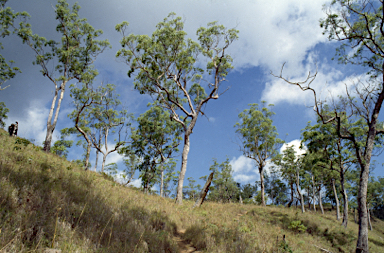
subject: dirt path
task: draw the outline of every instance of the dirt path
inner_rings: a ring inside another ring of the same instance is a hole
[[[180,249],[180,253],[201,253],[201,251],[199,251],[195,248],[194,248],[192,244],[188,243],[182,238],[186,231],[185,229],[179,229],[178,231],[178,235],[175,236],[174,239],[177,242]]]
[[[185,235],[186,230],[184,229],[178,229],[178,233],[175,237],[174,235],[174,240],[177,242],[180,249],[181,250],[180,253],[201,253],[201,251],[199,251],[190,243],[189,243],[184,239],[183,238],[184,233]],[[239,220],[240,217],[248,213],[247,210],[246,212],[237,214],[236,220]]]

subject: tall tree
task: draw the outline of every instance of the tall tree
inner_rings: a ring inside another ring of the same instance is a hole
[[[120,94],[116,94],[115,85],[113,84],[108,84],[104,86],[101,86],[98,92],[102,98],[101,103],[92,103],[89,111],[90,127],[91,130],[95,131],[89,135],[93,147],[103,154],[102,166],[101,167],[101,172],[103,172],[107,156],[112,153],[120,150],[124,145],[128,143],[129,131],[132,131],[131,126],[133,115],[128,113],[122,106],[119,98]],[[112,136],[114,139],[114,143],[112,148],[109,147],[108,138]],[[98,130],[102,139],[102,143],[96,134]]]
[[[335,51],[340,63],[345,64],[353,64],[362,66],[368,78],[367,83],[359,82],[353,87],[347,86],[345,100],[347,107],[343,110],[339,110],[335,108],[333,117],[326,117],[322,114],[321,109],[322,102],[318,98],[315,89],[311,88],[310,85],[316,76],[317,72],[313,75],[309,74],[306,80],[302,82],[292,82],[283,77],[281,72],[279,77],[294,85],[298,86],[303,90],[311,90],[315,97],[315,110],[325,124],[335,121],[337,126],[337,133],[339,137],[350,142],[353,148],[360,168],[359,189],[357,200],[359,217],[359,230],[356,248],[356,252],[369,252],[368,241],[368,227],[367,194],[369,174],[372,154],[374,148],[376,136],[384,134],[384,129],[379,124],[378,119],[384,99],[384,48],[382,42],[384,38],[384,2],[369,0],[364,1],[352,0],[334,0],[325,9],[327,17],[320,22],[320,26],[324,29],[324,34],[328,35],[329,40],[334,40],[340,42],[341,46]],[[351,128],[344,127],[341,121],[341,115],[343,111],[346,112],[350,122],[353,117],[362,117],[366,123],[368,128],[364,135],[363,145],[360,144]],[[353,88],[354,92],[357,96],[351,94]]]
[[[235,123],[236,130],[241,140],[240,150],[242,151],[245,156],[255,161],[256,165],[258,168],[260,176],[261,198],[261,202],[264,207],[266,205],[264,197],[264,169],[268,159],[273,159],[278,154],[278,150],[283,142],[283,141],[277,138],[278,134],[276,128],[273,124],[272,117],[275,114],[265,106],[265,102],[263,100],[263,108],[259,108],[258,104],[250,104],[250,109],[245,110],[238,115],[240,122]]]
[[[44,150],[49,153],[50,149],[52,136],[56,126],[60,109],[67,83],[73,80],[87,83],[94,79],[98,73],[93,64],[96,58],[103,50],[109,46],[108,40],[95,40],[102,34],[102,30],[95,30],[84,18],[80,18],[78,14],[80,7],[76,2],[70,10],[67,0],[58,0],[55,11],[58,24],[55,30],[61,34],[61,41],[48,40],[45,38],[33,33],[29,24],[21,23],[18,33],[22,40],[26,44],[34,51],[36,58],[33,64],[41,65],[41,73],[49,79],[55,86],[55,91],[47,121],[47,131],[44,143]]]
[[[14,21],[19,17],[24,18],[29,17],[28,13],[24,12],[19,12],[15,13],[10,7],[4,7],[9,0],[0,0],[0,37],[3,38],[12,34],[16,32]],[[8,61],[0,54],[0,92],[9,86],[2,87],[3,84],[15,76],[17,72],[20,72],[19,68],[15,67],[11,67],[14,62],[12,60]],[[0,41],[0,50],[5,49]]]
[[[284,150],[282,155],[279,160],[275,162],[280,166],[282,173],[283,178],[287,180],[291,187],[291,200],[288,206],[293,202],[294,189],[293,187],[295,184],[296,191],[299,197],[301,205],[302,213],[306,212],[305,211],[304,200],[303,194],[300,187],[300,176],[302,173],[302,156],[296,155],[296,151],[294,150],[293,146],[287,146]]]
[[[163,196],[163,183],[164,173],[163,164],[169,159],[175,156],[178,151],[178,147],[180,143],[182,129],[176,121],[171,120],[169,112],[165,110],[156,103],[147,105],[151,107],[137,119],[138,124],[138,128],[132,132],[130,146],[126,149],[130,152],[134,151],[136,155],[142,159],[143,163],[149,166],[144,166],[142,172],[146,175],[143,179],[144,187],[144,191],[147,191],[151,179],[154,178],[157,173],[157,169],[160,169],[161,178],[160,195]]]
[[[184,24],[181,19],[172,13],[157,25],[157,29],[151,36],[143,35],[126,34],[127,22],[116,25],[116,30],[122,34],[121,44],[124,48],[117,52],[117,57],[123,58],[129,67],[128,76],[137,71],[135,87],[141,93],[150,94],[154,100],[158,100],[162,107],[168,110],[173,120],[177,122],[182,126],[184,138],[184,144],[182,155],[181,167],[177,190],[176,202],[182,204],[183,184],[187,166],[187,160],[190,147],[190,136],[196,124],[198,116],[204,114],[205,105],[212,99],[219,99],[219,88],[233,66],[231,65],[232,59],[226,52],[227,48],[238,38],[236,29],[227,29],[215,22],[209,23],[207,28],[202,27],[197,30],[198,43],[186,37],[187,33],[183,30]],[[205,71],[202,67],[205,61],[206,63]],[[201,85],[201,82],[206,82],[206,85]]]

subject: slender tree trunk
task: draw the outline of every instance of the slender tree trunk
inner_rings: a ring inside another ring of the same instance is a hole
[[[294,200],[294,195],[293,182],[291,182],[290,185],[290,191],[291,199],[289,203],[287,205],[288,207],[292,207],[291,206]]]
[[[164,185],[164,170],[165,169],[161,168],[161,179],[160,192],[160,196],[163,197],[165,197],[162,195],[164,195],[163,191]]]
[[[99,152],[96,148],[96,157],[94,171],[96,172],[97,171],[98,159]]]
[[[372,228],[371,219],[369,206],[368,204],[367,206],[368,220],[369,228],[372,232]]]
[[[260,178],[261,194],[261,204],[262,206],[266,206],[265,199],[265,195],[264,195],[265,190],[264,183],[264,177],[263,173],[264,167],[261,165],[259,168]]]
[[[62,100],[64,95],[66,82],[64,82],[59,86],[61,87],[56,87],[55,92],[54,98],[53,98],[50,110],[47,121],[47,130],[46,137],[44,142],[44,146],[43,150],[48,153],[50,152],[51,145],[53,133],[55,129],[60,109]],[[57,108],[56,105],[56,101],[58,96],[59,96],[59,101],[58,99]],[[55,114],[53,121],[52,123],[52,119],[53,113],[55,111]],[[60,92],[60,97],[59,94],[59,90]],[[55,109],[56,106],[56,111],[55,110]]]
[[[106,160],[107,155],[108,153],[107,152],[103,154],[103,158],[101,172],[103,173],[104,172],[104,168]]]
[[[305,211],[304,200],[303,194],[302,194],[300,189],[299,174],[299,170],[297,170],[296,175],[296,184],[297,192],[300,198],[302,213],[306,212]]]
[[[322,214],[324,214],[324,211],[322,203],[321,189],[321,185],[320,185],[318,190],[319,198],[319,204],[321,211]]]
[[[315,190],[316,190],[314,179],[314,177],[312,174],[312,188],[313,204],[313,209],[316,213],[315,195],[316,196]]]
[[[183,192],[183,184],[186,171],[187,165],[188,154],[190,149],[190,137],[188,133],[185,133],[184,138],[184,145],[182,153],[182,162],[181,169],[178,182],[177,190],[176,203],[181,204],[182,204]]]
[[[354,220],[357,225],[358,223],[356,212],[356,208],[354,208]]]
[[[334,194],[336,205],[336,216],[337,220],[340,220],[340,213],[339,200],[338,198],[336,189],[335,185],[335,181],[334,179],[330,180],[332,181],[332,186]]]
[[[88,170],[89,159],[91,150],[91,142],[88,142],[87,146],[87,150],[85,162],[85,170]]]
[[[340,181],[342,189],[341,190],[342,195],[343,199],[343,218],[342,225],[346,228],[347,228],[348,220],[348,199],[345,187],[345,182],[344,173],[345,171],[342,165],[340,168]]]

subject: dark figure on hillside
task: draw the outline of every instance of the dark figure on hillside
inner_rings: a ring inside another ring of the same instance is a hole
[[[16,124],[12,124],[8,127],[8,131],[11,137],[12,136],[17,136],[18,127],[18,123],[16,120]]]

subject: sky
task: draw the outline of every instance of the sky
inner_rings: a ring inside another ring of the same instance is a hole
[[[258,171],[253,161],[243,156],[240,150],[234,126],[238,119],[238,114],[244,110],[249,108],[249,104],[265,101],[269,104],[274,104],[274,112],[273,121],[281,138],[289,145],[295,144],[299,152],[301,130],[305,128],[308,121],[316,120],[313,95],[274,77],[271,73],[279,74],[284,63],[284,76],[293,80],[304,80],[310,70],[313,74],[317,67],[318,75],[312,85],[324,99],[334,98],[345,93],[345,85],[350,83],[363,73],[363,69],[341,65],[332,60],[338,44],[327,39],[319,25],[319,20],[325,17],[323,6],[331,1],[319,0],[179,0],[80,0],[80,17],[85,18],[94,28],[103,30],[103,34],[100,38],[109,40],[112,47],[99,56],[94,64],[99,73],[96,83],[104,81],[115,84],[121,100],[131,114],[137,117],[148,109],[146,105],[151,101],[149,96],[139,94],[133,87],[133,79],[127,76],[128,66],[115,58],[115,54],[121,47],[119,42],[121,35],[113,28],[124,20],[129,22],[128,32],[136,34],[150,34],[155,31],[157,23],[162,21],[170,12],[174,12],[185,21],[185,30],[190,38],[196,40],[196,30],[212,21],[217,21],[227,27],[239,29],[239,39],[229,47],[228,52],[232,57],[234,69],[228,74],[226,85],[231,88],[216,100],[209,101],[205,111],[206,117],[200,117],[192,134],[187,169],[186,178],[192,177],[203,185],[199,178],[208,174],[214,158],[220,163],[229,158],[234,172],[234,179],[243,184],[252,183],[259,179]],[[1,40],[5,49],[0,52],[8,60],[12,59],[22,72],[5,84],[11,86],[0,92],[0,100],[10,109],[6,125],[19,121],[19,136],[34,140],[39,146],[44,141],[49,108],[53,97],[54,85],[41,74],[39,66],[33,65],[34,55],[32,50],[17,37],[8,37]],[[19,0],[10,0],[7,5],[16,11],[25,11],[29,13],[33,32],[50,39],[60,39],[55,29],[56,23],[54,9],[56,1],[50,0],[27,1]],[[73,126],[67,116],[73,109],[67,88],[53,140],[59,139],[59,129]],[[108,156],[106,164],[116,162],[121,170],[124,166],[120,155],[114,153]],[[384,172],[381,165],[384,161],[381,157],[375,157],[379,162],[373,174],[377,176],[384,176]],[[74,148],[70,150],[69,159],[81,159],[81,152]],[[90,161],[94,164],[95,155],[93,151]],[[71,5],[76,1],[67,1]]]

